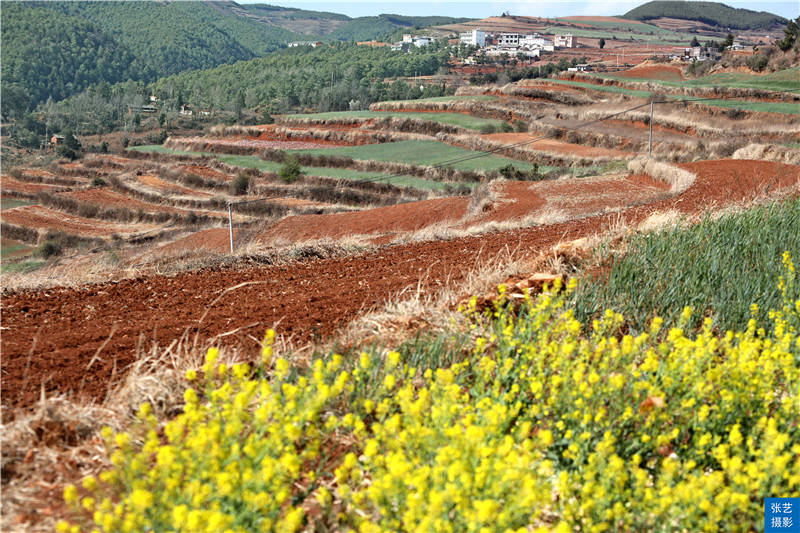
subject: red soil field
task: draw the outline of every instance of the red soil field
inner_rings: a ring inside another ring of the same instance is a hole
[[[520,148],[527,150],[549,152],[566,155],[572,155],[582,157],[605,157],[618,158],[630,157],[634,155],[630,152],[614,149],[587,146],[549,139],[543,139]],[[516,144],[537,138],[527,133],[499,133],[482,135],[482,137],[491,140],[504,144]]]
[[[61,231],[87,237],[108,237],[115,233],[120,234],[136,233],[154,228],[155,226],[147,224],[138,224],[132,225],[111,223],[72,215],[37,205],[30,205],[10,209],[3,211],[3,221],[15,225],[36,229]]]
[[[232,180],[234,176],[209,167],[198,165],[184,165],[180,168],[186,172],[190,173],[209,179],[227,182]]]
[[[168,244],[159,247],[154,252],[160,255],[172,255],[190,251],[204,251],[225,252],[230,250],[230,234],[228,228],[213,228],[196,232]],[[238,239],[241,235],[240,230],[234,228],[234,240]]]
[[[139,182],[144,185],[161,193],[168,194],[172,194],[189,196],[203,198],[208,198],[212,196],[211,194],[189,188],[164,180],[154,175],[143,175],[137,177]]]
[[[91,189],[59,193],[58,195],[77,200],[83,203],[91,204],[106,208],[125,208],[152,213],[157,212],[175,213],[188,212],[182,209],[152,203],[144,202],[105,188],[93,188]]]
[[[267,244],[283,241],[298,242],[317,239],[330,238],[334,239],[356,235],[392,235],[415,231],[440,222],[457,220],[465,216],[469,198],[464,197],[456,198],[441,198],[354,212],[319,215],[302,215],[287,217],[257,236],[257,241]]]
[[[616,75],[629,78],[645,78],[664,81],[682,81],[686,79],[683,75],[680,68],[671,66],[655,65],[640,65],[625,71],[617,72]]]
[[[42,183],[23,182],[7,176],[3,176],[0,179],[0,187],[3,191],[25,193],[31,194],[45,190],[49,190],[61,187],[61,186],[52,184]]]
[[[87,400],[104,398],[110,382],[121,377],[135,358],[140,335],[145,338],[145,350],[155,343],[166,347],[185,331],[204,340],[244,326],[244,330],[218,339],[216,343],[225,347],[242,347],[257,355],[259,346],[247,334],[260,339],[265,329],[272,326],[295,343],[324,339],[355,317],[418,285],[427,292],[458,281],[483,258],[487,260],[511,249],[516,257],[535,255],[557,243],[595,234],[621,222],[636,225],[654,212],[673,209],[690,214],[737,203],[764,193],[777,194],[800,183],[800,167],[760,161],[723,160],[692,163],[683,166],[699,175],[695,183],[682,194],[648,204],[631,207],[615,213],[583,218],[551,225],[448,240],[379,247],[348,257],[303,261],[289,265],[234,268],[186,272],[171,276],[152,276],[78,287],[6,292],[3,298],[4,329],[2,368],[4,419],[15,416],[7,408],[31,406],[38,400],[42,386],[47,394],[70,394]],[[102,351],[98,352],[116,323],[116,331]],[[96,353],[99,358],[87,372],[87,365]],[[239,286],[223,295],[223,290]]]

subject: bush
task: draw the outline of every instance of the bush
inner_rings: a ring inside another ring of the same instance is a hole
[[[278,173],[280,178],[287,183],[291,183],[297,180],[302,173],[302,171],[298,158],[292,155],[287,157],[284,164],[283,164]]]
[[[56,256],[61,255],[62,249],[60,245],[54,242],[50,241],[46,241],[37,249],[36,254],[41,257],[47,259]]]
[[[251,184],[251,178],[247,175],[243,173],[239,173],[233,181],[231,182],[230,189],[231,194],[238,196],[247,194]]]
[[[479,132],[482,134],[491,134],[496,133],[497,129],[496,128],[493,124],[485,124],[480,127]]]
[[[525,122],[520,120],[516,120],[515,122],[514,120],[514,130],[517,132],[527,132],[528,130],[528,124]]]
[[[746,63],[749,68],[757,72],[761,72],[765,68],[768,63],[768,58],[764,55],[758,54],[747,58]]]
[[[95,187],[103,187],[107,185],[107,184],[103,178],[99,177],[95,177],[92,181],[92,186]]]

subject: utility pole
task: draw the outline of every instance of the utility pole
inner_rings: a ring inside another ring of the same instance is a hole
[[[651,100],[650,118],[649,125],[649,146],[648,157],[652,157],[652,151],[653,129],[653,122],[654,106],[654,102],[655,101]]]
[[[234,252],[233,227],[232,229],[232,203],[228,202],[229,227],[230,249],[231,254],[235,253]]]

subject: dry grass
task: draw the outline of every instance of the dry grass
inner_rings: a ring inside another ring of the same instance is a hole
[[[634,159],[629,162],[628,167],[629,171],[638,174],[643,173],[670,185],[670,192],[674,194],[680,193],[689,188],[696,178],[696,176],[690,172],[673,166],[663,162],[653,160],[649,158],[640,157]]]
[[[732,159],[749,160],[763,160],[776,162],[793,165],[800,165],[800,149],[781,146],[761,144],[750,144],[735,151],[732,156]]]

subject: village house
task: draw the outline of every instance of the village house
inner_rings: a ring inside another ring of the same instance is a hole
[[[478,46],[482,48],[486,46],[486,34],[484,31],[475,29],[469,32],[460,33],[460,43],[474,46]]]
[[[574,38],[572,34],[566,34],[564,35],[555,35],[554,42],[554,47],[565,48],[575,48],[575,42]]]

